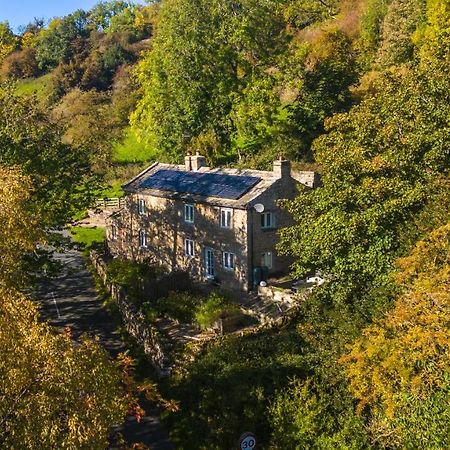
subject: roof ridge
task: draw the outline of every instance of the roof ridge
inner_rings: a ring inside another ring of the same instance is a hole
[[[157,162],[159,161],[156,161],[133,178],[121,186],[123,188],[124,188],[130,184],[135,181],[143,175],[161,163]]]

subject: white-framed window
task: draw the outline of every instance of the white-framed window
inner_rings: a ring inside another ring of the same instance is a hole
[[[118,237],[118,231],[117,226],[113,225],[112,224],[111,231],[111,238],[112,240],[116,240]]]
[[[185,252],[185,256],[192,257],[196,256],[195,255],[195,245],[193,240],[189,239],[185,239],[185,243],[184,248]]]
[[[220,226],[223,228],[232,228],[232,209],[226,208],[221,208],[220,211]]]
[[[139,215],[144,215],[146,211],[145,200],[143,199],[139,199],[138,202],[138,211]]]
[[[270,229],[275,227],[274,214],[271,212],[263,212],[265,213],[261,213],[261,228],[266,229]]]
[[[147,235],[145,230],[140,230],[139,233],[139,247],[144,248],[148,247],[147,246]]]
[[[222,256],[223,267],[230,270],[234,270],[235,266],[235,254],[228,252],[224,252],[223,251]]]
[[[261,264],[264,268],[264,266],[270,269],[272,269],[273,265],[273,252],[263,252],[261,256]]]
[[[184,207],[184,221],[187,223],[194,223],[194,205],[190,204],[185,204]]]

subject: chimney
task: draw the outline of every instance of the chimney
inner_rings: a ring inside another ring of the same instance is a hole
[[[185,157],[185,170],[187,171],[191,171],[193,170],[192,165],[192,157],[190,153],[189,151]]]
[[[206,166],[206,158],[203,156],[198,153],[200,152],[196,152],[196,155],[192,156],[189,153],[185,158],[185,170],[188,171],[197,171],[202,167]]]
[[[290,161],[285,159],[281,156],[280,155],[279,159],[274,161],[273,164],[273,173],[276,178],[287,178],[291,176],[291,165]]]

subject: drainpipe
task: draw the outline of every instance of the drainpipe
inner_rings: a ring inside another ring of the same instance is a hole
[[[253,237],[253,213],[252,209],[247,209],[248,213],[248,253],[249,251],[248,258],[249,265],[248,270],[248,280],[249,285],[248,287],[248,291],[253,291]]]

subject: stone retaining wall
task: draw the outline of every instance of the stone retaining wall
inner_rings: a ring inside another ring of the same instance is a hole
[[[170,374],[170,367],[160,339],[158,330],[147,323],[144,316],[127,297],[126,293],[122,287],[107,281],[107,266],[104,260],[95,252],[91,250],[90,259],[95,269],[111,296],[117,303],[122,319],[129,334],[136,339],[141,346],[160,376],[166,376]]]
[[[295,293],[290,290],[276,287],[272,286],[258,286],[258,296],[266,298],[276,302],[291,304],[294,304],[298,302],[298,297]]]

